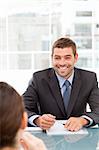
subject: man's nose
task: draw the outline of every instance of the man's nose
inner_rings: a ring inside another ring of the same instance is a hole
[[[60,60],[60,65],[65,65],[66,63],[67,62],[63,59]]]

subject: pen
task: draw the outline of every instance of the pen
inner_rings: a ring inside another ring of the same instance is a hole
[[[43,129],[42,131],[45,133],[46,133],[46,130]]]

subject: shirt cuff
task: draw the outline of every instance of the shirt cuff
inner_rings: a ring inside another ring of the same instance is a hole
[[[84,126],[86,127],[90,127],[88,126],[92,125],[93,121],[91,118],[85,115],[80,116],[88,120],[90,122],[86,125]]]
[[[34,123],[33,123],[35,119],[39,117],[39,115],[35,115],[31,116],[28,120],[28,122],[32,125],[36,127],[37,125]]]

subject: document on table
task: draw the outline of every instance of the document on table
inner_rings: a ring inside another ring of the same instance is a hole
[[[47,129],[47,134],[50,135],[64,135],[77,134],[81,135],[82,134],[88,134],[88,132],[86,128],[83,128],[78,131],[74,132],[69,131],[66,129],[65,129],[63,124],[66,123],[66,120],[57,120],[53,126],[48,130]]]
[[[28,132],[37,131],[41,131],[43,130],[39,127],[26,127],[25,131],[30,131]]]

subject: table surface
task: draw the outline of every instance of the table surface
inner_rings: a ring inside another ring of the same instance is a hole
[[[72,135],[74,134],[70,135],[48,135],[45,133],[41,131],[28,131],[30,132],[37,137],[41,138],[44,142],[48,150],[99,150],[99,128],[88,128],[87,131],[88,129],[88,134],[84,134],[80,135],[78,134]]]

